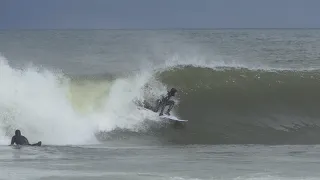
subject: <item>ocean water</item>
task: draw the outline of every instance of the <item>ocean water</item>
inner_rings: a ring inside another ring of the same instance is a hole
[[[253,180],[319,179],[320,127],[320,94],[320,30],[270,30],[259,29],[253,30],[227,30],[38,30],[0,31],[0,179],[163,179],[182,180],[186,179]],[[171,114],[190,121],[178,125],[160,118],[155,113],[139,108],[138,104],[144,100],[152,102],[173,87],[177,88],[176,105]],[[19,148],[8,146],[16,128],[32,142],[42,141],[43,147],[25,147]]]

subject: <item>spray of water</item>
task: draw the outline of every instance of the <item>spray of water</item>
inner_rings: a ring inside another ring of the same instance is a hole
[[[40,140],[47,144],[80,144],[97,143],[95,133],[103,131],[110,131],[116,128],[140,129],[139,125],[145,118],[154,119],[154,114],[147,111],[143,111],[139,110],[134,102],[137,100],[143,100],[143,92],[142,90],[146,83],[152,79],[152,74],[148,73],[139,73],[133,76],[115,79],[107,81],[74,83],[62,74],[46,70],[41,71],[34,67],[28,67],[21,70],[15,69],[9,66],[6,59],[1,56],[0,64],[0,144],[7,144],[15,129],[20,129],[28,138],[31,142]],[[153,95],[162,93],[160,87],[157,91],[153,91]]]

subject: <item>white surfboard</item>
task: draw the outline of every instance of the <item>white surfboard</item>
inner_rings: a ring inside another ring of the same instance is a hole
[[[165,119],[168,119],[173,121],[186,122],[189,120],[182,120],[172,115],[170,115],[170,116],[165,114],[161,116],[158,117]],[[150,109],[147,109],[143,107],[139,107],[137,108],[146,110],[151,111]],[[154,113],[153,110],[152,112]]]
[[[182,120],[177,118],[177,117],[170,115],[171,116],[167,115],[163,115],[158,117],[163,118],[175,121],[183,122],[187,122],[189,120]]]

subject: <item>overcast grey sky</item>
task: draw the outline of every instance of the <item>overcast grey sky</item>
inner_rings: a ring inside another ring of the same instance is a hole
[[[159,28],[163,29],[170,28],[320,28],[320,0],[0,0],[0,29],[36,29],[40,28],[55,29],[65,28],[72,29],[114,29],[131,28],[148,29]]]

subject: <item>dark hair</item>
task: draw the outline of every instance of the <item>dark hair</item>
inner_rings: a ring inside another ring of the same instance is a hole
[[[168,93],[169,95],[174,96],[177,91],[175,88],[171,88],[171,89]]]
[[[20,136],[21,134],[20,130],[17,129],[15,132],[16,137],[17,136]]]

